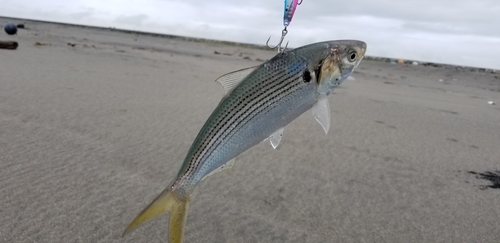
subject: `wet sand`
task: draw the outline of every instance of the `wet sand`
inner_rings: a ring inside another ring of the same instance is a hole
[[[238,157],[234,167],[209,178],[200,184],[191,202],[184,242],[498,242],[500,238],[500,190],[490,187],[491,181],[479,179],[479,174],[500,171],[500,73],[459,70],[453,67],[394,65],[385,62],[364,60],[353,75],[355,79],[347,81],[329,97],[332,114],[332,126],[327,136],[308,111],[287,127],[280,145],[276,151],[265,141]],[[213,80],[227,72],[258,64],[273,56],[275,52],[211,42],[202,42],[97,29],[28,21],[16,36],[8,36],[2,31],[0,39],[19,41],[18,50],[0,50],[0,242],[166,242],[168,216],[163,216],[121,238],[124,228],[174,178],[195,136],[223,95],[223,89]],[[488,105],[490,99],[498,105]]]

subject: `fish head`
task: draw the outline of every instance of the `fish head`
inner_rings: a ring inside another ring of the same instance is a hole
[[[316,50],[316,54],[315,58],[312,58],[313,62],[311,62],[311,69],[314,70],[314,74],[317,84],[317,91],[319,95],[328,95],[338,86],[345,81],[362,60],[365,54],[367,46],[365,42],[354,40],[341,40],[337,41],[330,41],[321,43],[323,50]]]

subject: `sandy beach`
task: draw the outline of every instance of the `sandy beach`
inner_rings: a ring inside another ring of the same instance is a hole
[[[309,111],[286,127],[280,146],[275,150],[265,141],[238,157],[233,168],[209,177],[200,184],[190,204],[185,235],[186,243],[228,242],[500,242],[500,192],[492,183],[500,177],[500,72],[447,66],[401,65],[367,59],[363,61],[353,74],[354,80],[347,81],[329,97],[333,123],[327,136]],[[14,37],[1,30],[0,40],[18,41],[18,50],[0,50],[0,242],[167,242],[167,216],[163,216],[122,237],[123,231],[130,221],[161,192],[175,176],[194,138],[223,95],[223,88],[213,80],[228,72],[259,64],[273,56],[276,52],[238,45],[123,32],[113,30],[26,21],[26,29],[20,29]],[[478,172],[491,177],[485,181]],[[0,18],[2,24],[9,19]]]

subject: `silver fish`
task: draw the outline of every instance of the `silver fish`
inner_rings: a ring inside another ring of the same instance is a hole
[[[166,212],[170,211],[169,242],[177,243],[182,241],[188,206],[193,190],[198,183],[208,176],[227,168],[230,168],[236,156],[264,140],[269,139],[272,146],[276,148],[280,142],[284,127],[307,110],[312,109],[313,115],[327,134],[330,124],[330,112],[327,97],[338,85],[345,81],[364,56],[366,49],[366,43],[354,40],[340,40],[315,43],[281,53],[261,65],[229,73],[216,80],[224,87],[225,95],[199,132],[191,147],[177,176],[167,188],[145,209],[134,219],[126,229],[124,234],[144,223]]]

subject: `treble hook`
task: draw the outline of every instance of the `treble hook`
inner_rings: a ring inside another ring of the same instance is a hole
[[[300,0],[300,2],[298,2],[298,5],[301,5],[303,1],[304,0]]]
[[[285,37],[287,33],[288,32],[286,26],[282,31],[282,35],[280,40],[278,44],[277,45],[273,47],[269,46],[269,42],[271,37],[271,35],[268,39],[266,43],[266,46],[272,49],[277,48],[278,48],[278,53],[282,52],[283,51],[287,48],[288,44],[288,41],[287,43],[285,47],[286,48],[281,49],[281,45],[284,40]]]

